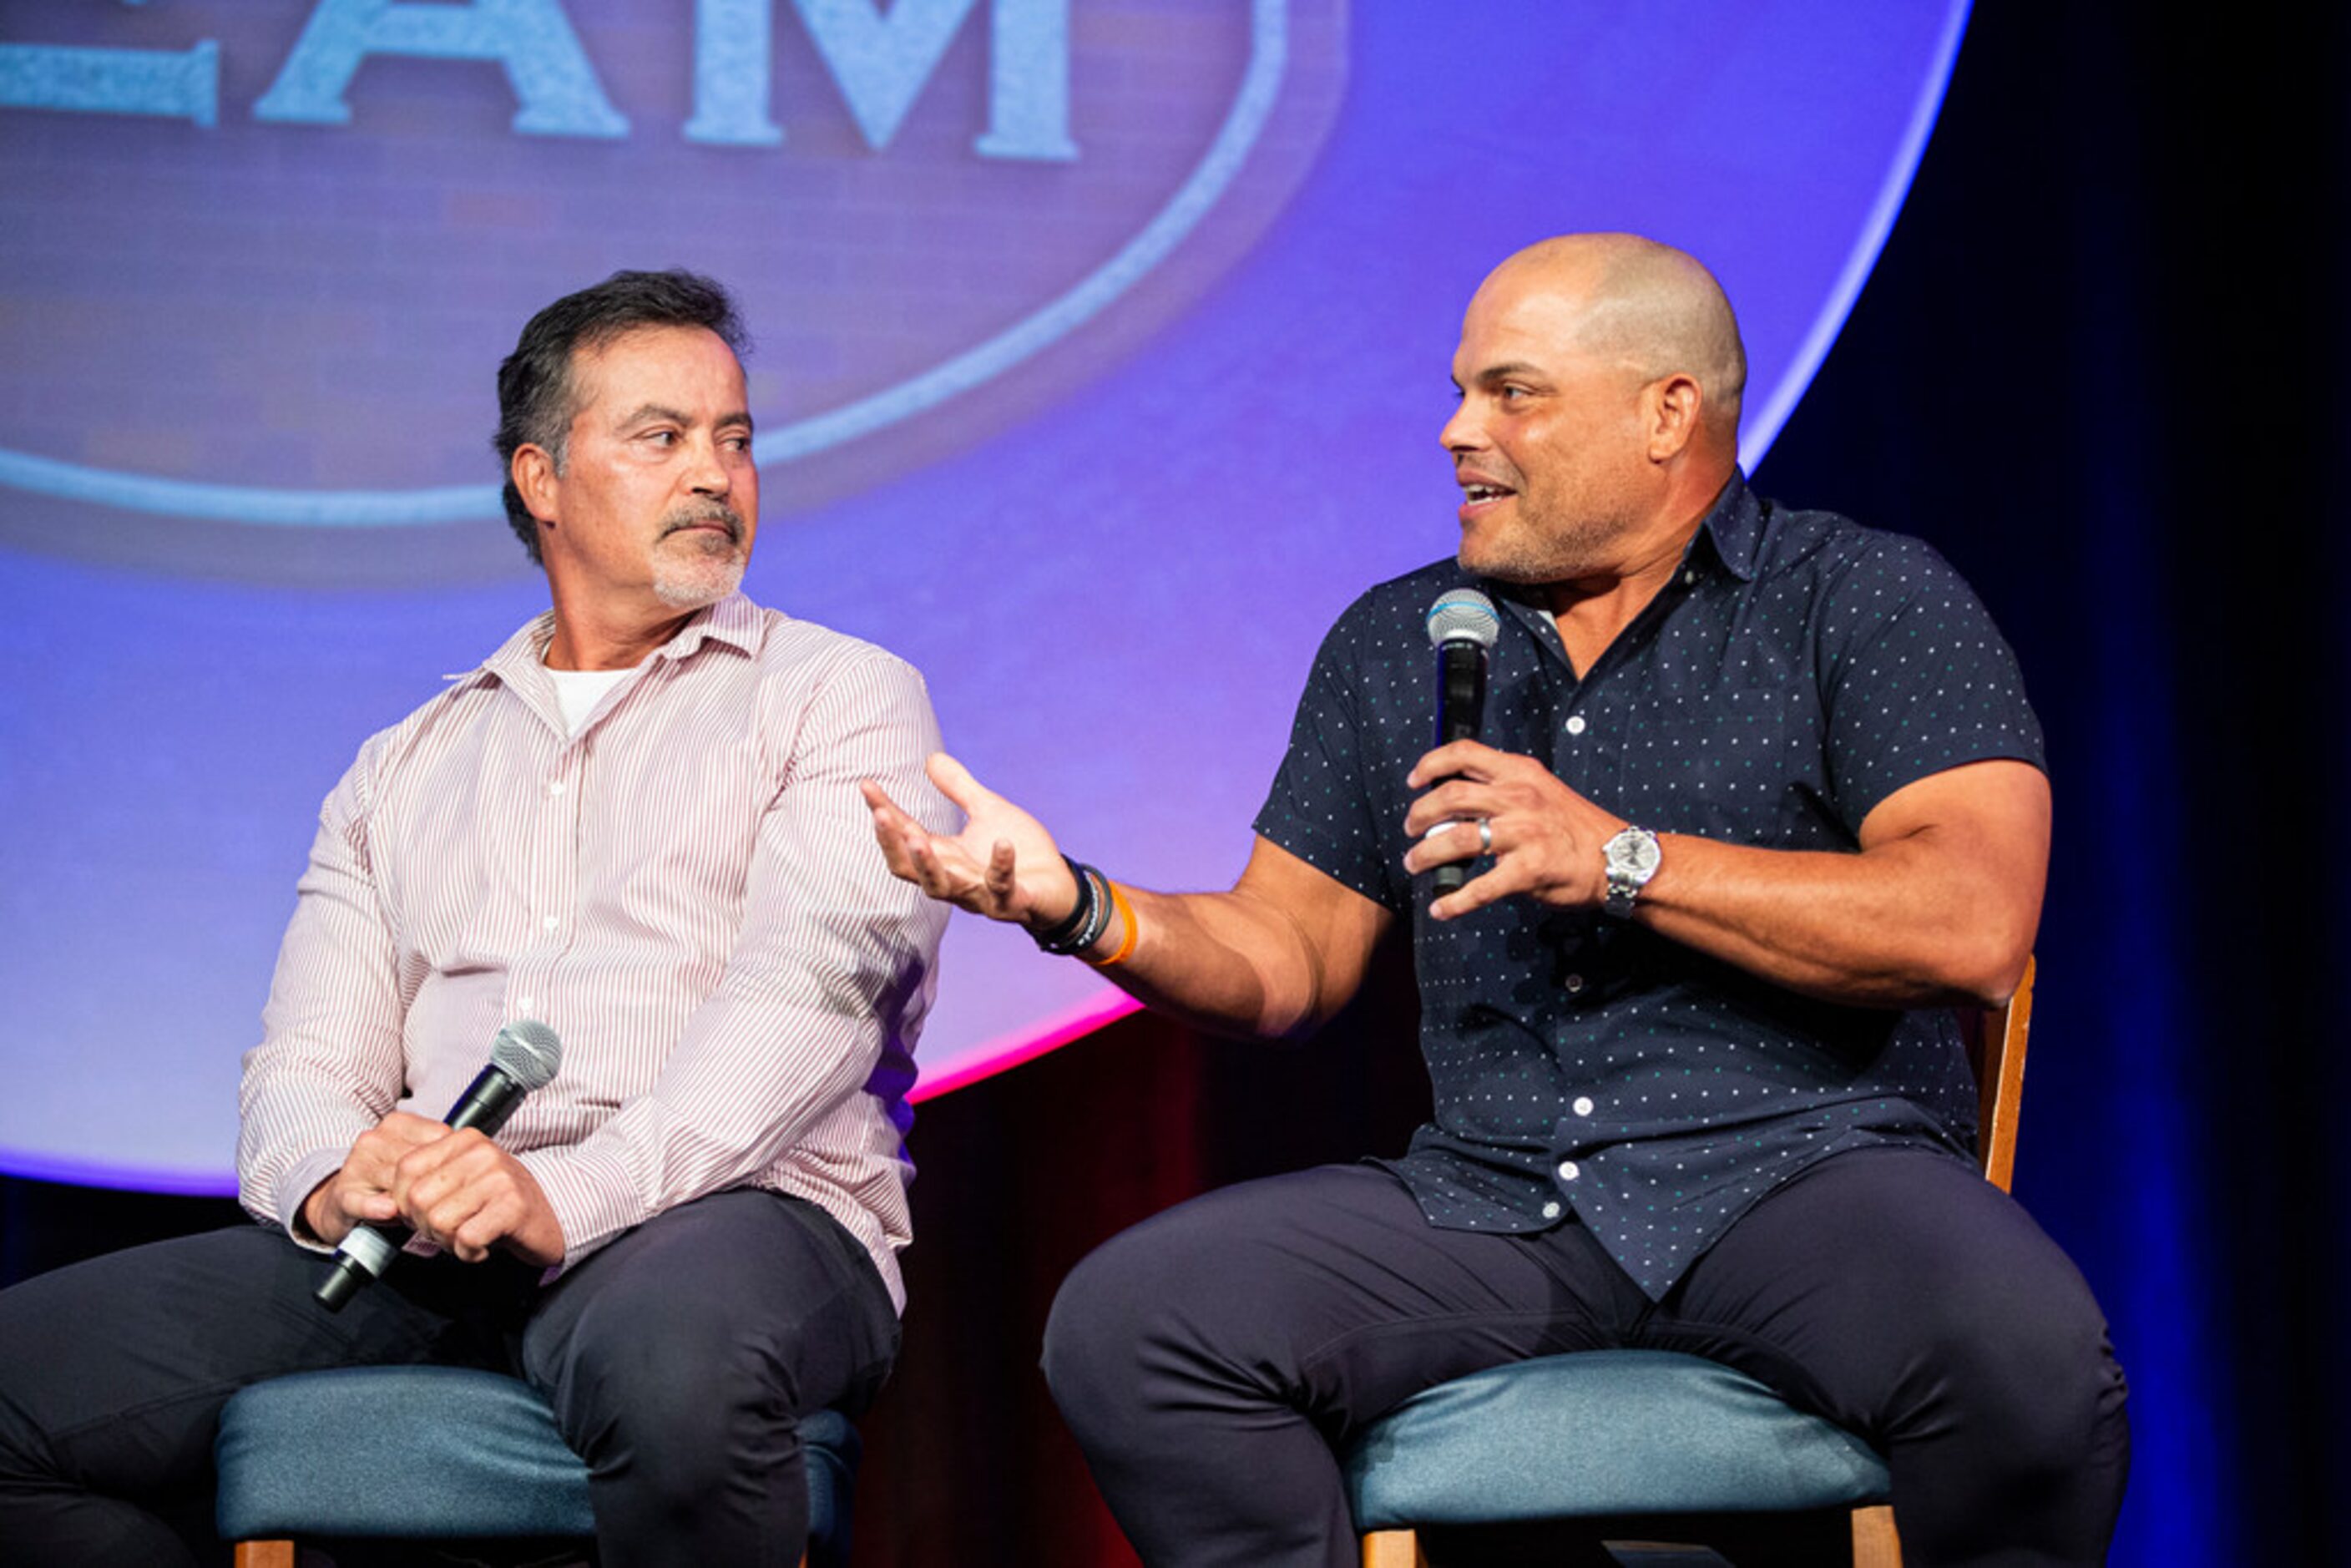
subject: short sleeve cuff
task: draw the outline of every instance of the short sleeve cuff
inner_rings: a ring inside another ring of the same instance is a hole
[[[1380,874],[1377,865],[1367,863],[1363,855],[1348,853],[1328,841],[1301,829],[1299,815],[1288,810],[1278,810],[1270,800],[1253,824],[1256,834],[1370,901],[1400,913],[1407,906],[1398,902],[1395,880]]]

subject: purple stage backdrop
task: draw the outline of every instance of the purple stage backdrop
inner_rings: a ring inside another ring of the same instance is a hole
[[[1548,232],[1633,228],[1707,258],[1740,308],[1753,367],[1744,443],[1758,456],[1803,388],[1874,259],[1932,121],[1967,9],[1963,0],[1666,0],[1645,5],[1496,0],[1353,6],[1339,0],[13,0],[0,10],[0,933],[10,1017],[0,1035],[0,1169],[192,1191],[227,1187],[235,1088],[320,800],[363,737],[402,715],[543,606],[543,591],[497,514],[492,371],[537,306],[620,267],[694,266],[737,287],[758,342],[749,366],[769,514],[747,587],[760,600],[890,646],[926,671],[949,742],[983,779],[1036,808],[1072,851],[1146,885],[1218,886],[1237,873],[1311,653],[1330,619],[1365,585],[1450,551],[1456,494],[1437,442],[1460,306],[1493,260]],[[923,1058],[935,1093],[1118,1011],[1117,993],[1012,933],[957,921]]]

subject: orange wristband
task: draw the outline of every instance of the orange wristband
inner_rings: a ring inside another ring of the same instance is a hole
[[[1098,960],[1087,959],[1089,963],[1099,968],[1107,968],[1123,963],[1130,956],[1136,946],[1139,936],[1139,923],[1131,905],[1116,883],[1105,877],[1103,881],[1109,891],[1113,908],[1123,923],[1123,935],[1118,947],[1107,957]]]

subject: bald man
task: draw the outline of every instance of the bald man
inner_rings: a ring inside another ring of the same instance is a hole
[[[1079,956],[1151,1006],[1238,1035],[1310,1033],[1353,997],[1383,934],[1410,921],[1436,1114],[1402,1157],[1303,1172],[1210,1193],[1113,1239],[1065,1283],[1047,1333],[1047,1375],[1116,1516],[1147,1564],[1342,1567],[1355,1555],[1333,1448],[1416,1389],[1513,1359],[1598,1347],[1671,1348],[1728,1362],[1871,1440],[1888,1457],[1897,1524],[1913,1566],[2101,1562],[2127,1469],[2124,1388],[2096,1304],[2071,1263],[1971,1163],[1975,1097],[1950,1007],[2004,1001],[2027,964],[2043,896],[2051,811],[2039,735],[2011,653],[1968,587],[1924,544],[1757,498],[1736,462],[1744,353],[1722,290],[1692,257],[1633,235],[1552,239],[1505,260],[1470,301],[1452,369],[1461,402],[1440,434],[1464,494],[1456,557],[1369,591],[1322,646],[1245,872],[1228,894],[1154,894],[1065,859],[1042,826],[941,756],[932,775],[970,818],[956,838],[929,835],[870,788],[878,837],[893,869],[942,900],[1028,926],[1049,951]],[[1498,602],[1484,739],[1427,748],[1430,601],[1474,587]],[[1429,873],[1462,864],[1467,884],[1438,894]]]

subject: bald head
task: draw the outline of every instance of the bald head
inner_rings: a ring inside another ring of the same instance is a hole
[[[1734,447],[1746,374],[1745,356],[1735,317],[1719,283],[1702,264],[1684,252],[1640,236],[1624,234],[1586,234],[1546,239],[1507,258],[1486,280],[1479,294],[1549,294],[1563,304],[1573,349],[1594,357],[1621,361],[1647,382],[1684,373],[1698,383],[1707,434]]]

